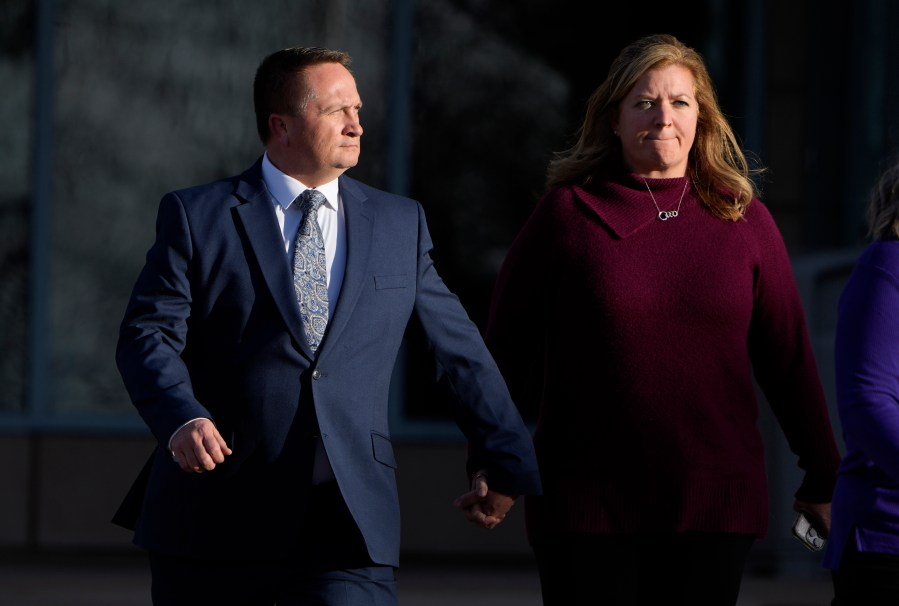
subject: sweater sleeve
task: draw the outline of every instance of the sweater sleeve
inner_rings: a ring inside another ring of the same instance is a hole
[[[755,269],[753,313],[749,333],[749,348],[756,378],[784,433],[792,452],[797,455],[799,467],[805,471],[805,476],[795,495],[797,499],[820,503],[831,502],[839,456],[816,362],[809,338],[804,311],[784,242],[769,212],[760,202],[756,201],[751,207],[746,219],[757,247],[758,263]]]
[[[895,312],[899,304],[899,271],[899,246],[891,245],[894,255],[874,260],[867,254],[857,265],[841,297],[837,326],[835,350],[835,364],[838,407],[847,448],[864,453],[865,457],[899,484],[899,346],[899,315]]]

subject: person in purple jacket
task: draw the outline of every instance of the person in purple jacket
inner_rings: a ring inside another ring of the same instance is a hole
[[[485,337],[518,405],[537,416],[535,440],[544,496],[525,499],[526,525],[538,564],[545,604],[735,604],[746,559],[755,538],[765,534],[769,517],[763,443],[757,424],[758,406],[753,378],[757,379],[805,473],[792,504],[827,522],[839,457],[797,287],[783,239],[766,207],[756,199],[748,165],[719,107],[703,58],[672,36],[660,35],[640,39],[623,50],[590,100],[578,143],[548,166],[547,191],[507,253],[496,285]]]
[[[840,467],[833,501],[832,526],[823,565],[833,570],[834,606],[863,606],[894,605],[899,599],[899,157],[895,157],[873,189],[868,210],[868,222],[873,240],[860,256],[840,298],[835,341],[835,374],[838,406],[846,452]]]

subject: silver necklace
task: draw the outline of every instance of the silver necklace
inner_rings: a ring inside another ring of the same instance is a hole
[[[668,211],[662,211],[658,205],[650,188],[646,179],[641,177],[645,185],[658,212],[658,220],[665,221],[670,218],[676,218],[679,214],[679,210],[689,182],[688,178],[686,182],[676,209]]]

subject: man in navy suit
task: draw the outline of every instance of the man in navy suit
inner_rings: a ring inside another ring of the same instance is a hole
[[[455,501],[471,522],[489,529],[501,521],[518,495],[538,493],[540,484],[530,436],[475,325],[438,275],[431,258],[432,243],[418,202],[371,188],[342,174],[358,162],[362,129],[359,118],[361,104],[346,54],[317,47],[279,50],[261,62],[254,83],[255,119],[266,153],[240,176],[166,194],[160,203],[155,240],[136,283],[121,328],[116,359],[133,403],[160,444],[115,520],[135,528],[135,543],[149,552],[154,604],[354,604],[396,604],[394,569],[398,566],[400,521],[387,407],[390,377],[409,319],[417,317],[442,382],[453,391],[454,415],[469,444],[470,491]],[[295,237],[307,212],[325,277],[314,298],[295,279]],[[310,188],[321,204],[315,213],[299,209]],[[309,315],[319,318],[315,328],[303,325]],[[320,296],[321,309],[314,311],[312,299]]]

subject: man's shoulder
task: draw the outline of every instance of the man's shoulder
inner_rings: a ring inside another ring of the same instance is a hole
[[[175,189],[169,192],[168,195],[177,197],[185,203],[193,204],[225,199],[241,193],[243,196],[254,195],[265,188],[262,183],[261,170],[258,162],[241,173],[207,182]]]
[[[189,200],[212,197],[219,197],[223,195],[228,195],[234,191],[236,181],[238,177],[228,177],[205,183],[188,186],[173,190],[169,193],[178,197],[184,200]]]
[[[378,188],[343,174],[339,179],[339,183],[342,193],[356,196],[362,199],[366,200],[391,204],[410,205],[417,205],[418,203],[409,197],[389,192]]]

